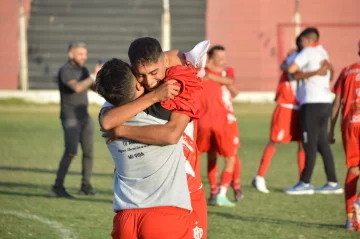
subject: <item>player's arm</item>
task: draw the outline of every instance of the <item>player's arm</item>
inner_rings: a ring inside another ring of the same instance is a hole
[[[145,144],[160,145],[168,145],[175,144],[178,142],[190,120],[190,118],[188,115],[176,112],[172,112],[170,120],[168,123],[161,125],[134,126],[124,126],[122,125],[117,127],[111,132],[103,133],[103,137],[108,137],[108,144],[117,138],[124,138],[134,140]]]
[[[332,112],[330,120],[329,140],[330,143],[334,143],[335,141],[334,135],[335,129],[336,124],[339,113],[341,107],[342,93],[342,89],[344,77],[345,69],[343,69],[339,76],[333,89],[333,91],[336,95],[332,106]]]
[[[151,92],[142,96],[139,98],[127,104],[120,106],[110,108],[103,112],[102,116],[100,118],[100,123],[102,128],[106,131],[114,128],[123,124],[130,119],[140,112],[151,106],[152,104],[169,99],[173,99],[178,93],[181,88],[173,83],[177,82],[174,80],[170,80],[158,86],[158,88]]]
[[[226,85],[226,86],[230,93],[233,99],[234,98],[239,94],[239,92],[235,86],[236,85],[231,84],[233,85]]]
[[[205,77],[203,77],[214,81],[223,85],[229,85],[233,84],[233,79],[232,79],[228,77],[220,76],[210,73],[206,73]]]

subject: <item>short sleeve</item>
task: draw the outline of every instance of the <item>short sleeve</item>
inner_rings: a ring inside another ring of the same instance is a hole
[[[306,48],[302,50],[296,57],[294,61],[295,64],[301,69],[303,69],[309,62],[309,48]]]
[[[341,72],[332,90],[333,93],[337,95],[341,95],[341,93],[343,89],[343,85],[345,77],[346,68],[344,68]]]
[[[74,80],[73,73],[70,68],[68,69],[64,68],[60,70],[59,77],[62,83],[66,84],[68,81],[73,80]]]

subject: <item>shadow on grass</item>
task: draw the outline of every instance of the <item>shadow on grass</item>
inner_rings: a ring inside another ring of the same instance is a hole
[[[39,173],[56,174],[57,172],[57,170],[48,169],[36,168],[17,167],[7,166],[0,166],[0,170],[9,171],[13,171],[30,172]],[[91,174],[94,176],[106,176],[113,177],[113,173],[97,173],[95,172]],[[81,173],[79,172],[71,172],[71,171],[67,173],[70,175],[81,175]]]
[[[16,196],[27,197],[34,197],[47,198],[50,200],[67,200],[82,201],[93,202],[108,203],[110,204],[114,201],[107,199],[103,199],[91,197],[76,197],[72,199],[56,198],[49,197],[47,194],[36,193],[18,192],[14,192],[4,191],[0,190],[0,195]]]
[[[52,185],[43,185],[28,183],[7,182],[6,182],[0,182],[0,187],[19,188],[42,189],[40,190],[50,190],[51,186]],[[95,188],[96,191],[98,195],[113,195],[113,191],[111,190],[104,190]],[[72,191],[78,191],[80,187],[78,188],[70,187],[66,187],[67,190]]]
[[[271,218],[254,217],[250,216],[243,216],[237,215],[221,212],[208,212],[209,215],[214,215],[227,218],[228,219],[232,219],[241,221],[252,222],[256,222],[269,224],[282,225],[287,225],[304,227],[321,228],[336,229],[343,228],[343,225],[330,224],[318,223],[307,222],[295,221],[279,219]]]

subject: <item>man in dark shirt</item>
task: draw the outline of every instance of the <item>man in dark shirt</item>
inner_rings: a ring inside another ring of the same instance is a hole
[[[83,151],[82,162],[82,182],[79,194],[94,195],[95,192],[90,183],[90,178],[92,173],[93,163],[93,145],[94,123],[87,110],[88,104],[87,90],[93,86],[97,72],[101,67],[97,64],[94,69],[94,73],[90,75],[85,65],[87,58],[87,49],[85,43],[79,41],[70,43],[68,50],[69,61],[60,68],[58,75],[58,80],[61,102],[61,110],[60,115],[62,126],[64,131],[65,145],[65,149],[62,158],[60,162],[56,180],[54,185],[49,192],[49,196],[58,197],[73,198],[64,188],[64,180],[71,162],[74,157],[77,153],[78,143],[80,142]]]

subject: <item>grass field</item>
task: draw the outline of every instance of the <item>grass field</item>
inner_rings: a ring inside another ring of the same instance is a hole
[[[92,182],[98,193],[95,197],[78,196],[73,200],[47,198],[47,192],[54,181],[57,168],[63,149],[63,136],[58,116],[59,108],[55,105],[35,105],[16,102],[0,102],[0,238],[34,238],[38,239],[63,238],[79,238],[83,239],[108,238],[112,227],[112,219],[114,214],[112,210],[112,182],[113,163],[98,130],[95,139],[95,166]],[[268,238],[281,239],[360,238],[360,233],[346,232],[343,227],[345,217],[344,210],[343,195],[288,196],[283,193],[283,189],[297,182],[296,144],[282,145],[276,153],[267,175],[267,182],[271,193],[267,195],[258,193],[249,185],[256,172],[263,149],[268,140],[270,118],[274,106],[270,104],[237,104],[236,110],[240,127],[242,148],[239,150],[242,161],[242,187],[245,197],[243,202],[232,208],[209,207],[209,239]],[[81,159],[77,155],[72,164],[65,184],[70,193],[76,194],[80,186]],[[337,134],[337,142],[333,147],[339,181],[343,183],[345,175],[344,157],[339,136]],[[314,186],[321,186],[325,181],[322,161],[318,158],[313,178]],[[202,175],[205,188],[208,193],[208,185],[205,168],[206,162],[202,160]],[[91,112],[95,119],[99,106],[91,106]]]

